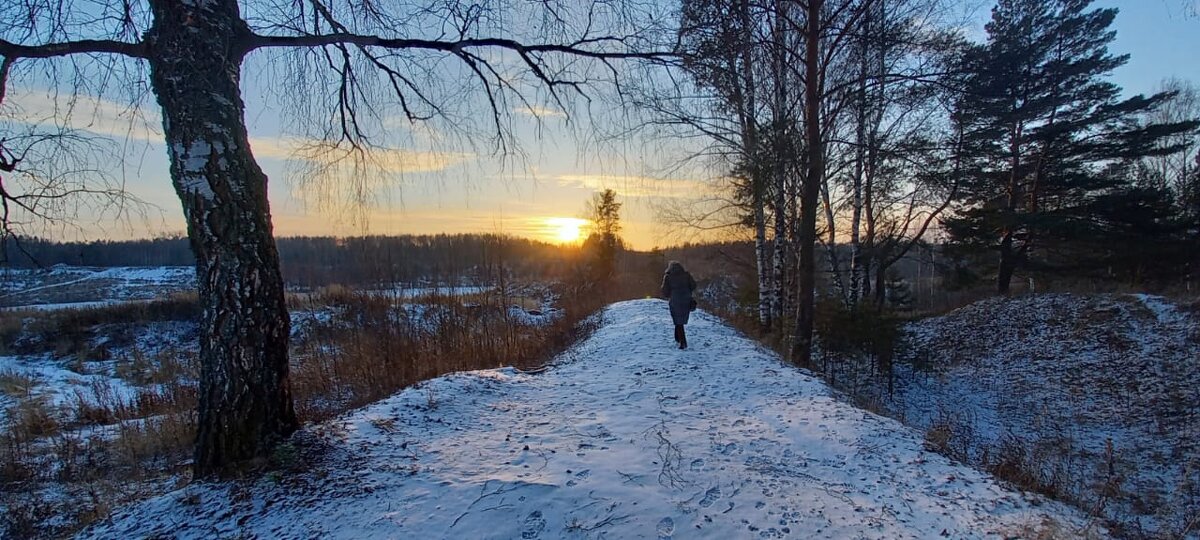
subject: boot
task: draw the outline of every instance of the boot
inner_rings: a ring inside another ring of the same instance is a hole
[[[677,326],[678,330],[679,342],[679,349],[683,350],[687,348],[687,341],[685,331],[683,325]]]
[[[682,325],[675,325],[674,330],[674,338],[677,344],[682,344],[684,340],[684,330]]]

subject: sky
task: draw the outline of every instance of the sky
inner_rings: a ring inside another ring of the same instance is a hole
[[[303,141],[294,126],[318,119],[298,118],[277,99],[270,77],[254,77],[261,65],[273,59],[251,57],[246,66],[243,89],[252,149],[268,177],[275,231],[278,236],[306,235],[415,234],[484,232],[510,234],[550,241],[569,240],[593,192],[607,188],[616,189],[622,202],[623,235],[633,248],[646,249],[698,238],[696,232],[666,222],[662,209],[711,192],[707,179],[718,173],[696,165],[678,167],[679,152],[637,140],[606,137],[614,121],[603,103],[568,102],[570,116],[549,100],[509,107],[508,124],[521,152],[501,155],[485,140],[471,144],[429,126],[410,126],[404,119],[381,113],[381,124],[399,136],[389,139],[391,149],[378,154],[380,178],[356,176],[345,170],[317,184],[303,181],[299,172],[312,163],[293,152]],[[152,98],[136,122],[118,105],[105,101],[94,102],[89,114],[75,114],[72,125],[113,139],[115,148],[105,163],[112,177],[146,204],[123,216],[83,214],[73,225],[33,226],[28,232],[69,240],[121,239],[183,233],[182,213],[168,177],[166,156]],[[1176,77],[1200,83],[1200,17],[1184,15],[1199,0],[1098,0],[1097,6],[1118,7],[1114,52],[1132,57],[1112,78],[1130,94],[1153,92],[1164,78]],[[28,122],[51,117],[53,109],[44,92],[19,87],[11,89],[5,107],[16,107]],[[991,5],[979,3],[970,32],[980,37]],[[347,195],[359,184],[354,177],[371,186],[366,204],[354,204]]]

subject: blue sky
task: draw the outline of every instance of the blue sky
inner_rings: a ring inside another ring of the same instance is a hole
[[[1119,84],[1130,94],[1154,92],[1160,82],[1166,77],[1176,77],[1200,84],[1200,26],[1200,14],[1188,16],[1189,11],[1200,7],[1198,0],[1098,0],[1095,5],[1099,7],[1117,7],[1119,12],[1114,24],[1118,36],[1110,49],[1115,53],[1132,55],[1130,61],[1114,73],[1114,82]]]
[[[476,148],[457,139],[449,140],[435,129],[409,127],[405,121],[384,116],[382,123],[391,126],[385,179],[378,183],[369,207],[347,209],[340,190],[348,184],[343,180],[326,182],[317,189],[295,182],[297,161],[289,154],[298,135],[280,120],[289,117],[274,96],[279,90],[271,78],[256,76],[265,58],[250,58],[244,88],[252,146],[268,176],[277,235],[501,232],[553,240],[558,232],[548,219],[581,216],[586,199],[598,188],[615,188],[625,199],[625,235],[636,248],[649,248],[689,237],[656,222],[655,207],[702,193],[705,171],[697,168],[678,170],[668,168],[675,160],[664,156],[666,149],[619,141],[596,141],[582,101],[568,103],[574,110],[570,120],[547,99],[534,104],[536,111],[512,105],[510,125],[526,155],[521,158],[496,159],[485,145]],[[1190,0],[1099,0],[1096,5],[1119,7],[1113,52],[1131,54],[1131,61],[1113,75],[1128,94],[1152,92],[1166,76],[1200,82],[1200,17],[1184,15]],[[127,136],[122,168],[114,169],[130,191],[153,206],[147,214],[120,221],[80,219],[78,227],[54,227],[32,231],[69,239],[123,238],[183,232],[181,211],[167,176],[167,164],[152,100],[148,105],[145,125],[129,130],[128,118],[104,108],[91,119],[75,120],[91,131]],[[32,110],[39,109],[37,96],[24,96],[18,88],[8,98]],[[974,35],[981,35],[991,4],[976,10]],[[602,110],[594,119],[605,132],[607,118]]]

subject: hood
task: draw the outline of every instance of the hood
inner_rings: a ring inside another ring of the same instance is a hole
[[[677,261],[671,261],[666,269],[665,273],[670,274],[677,274],[685,272],[685,270],[682,265],[682,264]]]

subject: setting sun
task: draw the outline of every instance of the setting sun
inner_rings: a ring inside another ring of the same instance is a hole
[[[552,217],[545,220],[549,235],[556,241],[562,243],[571,243],[578,242],[582,235],[582,230],[589,222],[583,219],[576,218]]]

